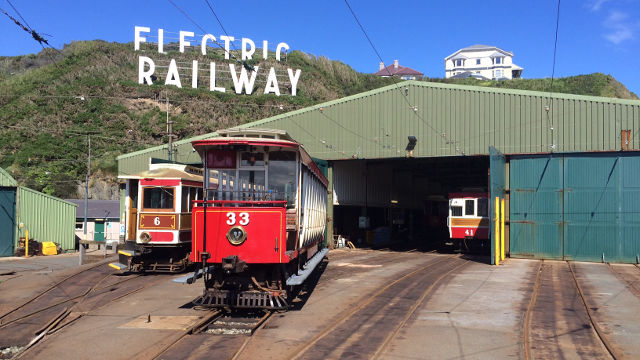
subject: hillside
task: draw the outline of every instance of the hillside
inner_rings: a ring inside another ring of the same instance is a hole
[[[629,91],[626,87],[610,75],[606,75],[601,73],[594,73],[594,74],[574,76],[554,79],[552,89],[551,87],[551,78],[537,79],[516,79],[504,81],[486,81],[469,78],[465,79],[439,79],[435,78],[425,79],[426,81],[466,85],[470,85],[514,89],[563,93],[581,95],[598,96],[625,99],[633,99],[637,100],[638,96],[634,93]]]
[[[391,84],[393,80],[356,72],[349,65],[296,51],[289,53],[282,64],[272,59],[251,62],[250,66],[260,66],[261,71],[271,66],[286,74],[286,67],[302,70],[297,96],[253,95],[238,95],[191,88],[183,80],[183,88],[161,85],[137,85],[138,53],[134,52],[132,44],[109,43],[101,41],[79,41],[66,46],[60,51],[49,49],[36,54],[13,57],[0,57],[0,166],[7,169],[22,185],[60,197],[71,198],[84,196],[84,181],[87,170],[88,138],[91,144],[91,172],[90,189],[91,197],[103,199],[117,197],[115,183],[117,167],[115,159],[118,155],[167,142],[165,98],[170,100],[169,118],[174,122],[174,133],[181,139],[256,120]],[[592,74],[554,80],[554,92],[638,99],[611,76]],[[520,79],[509,81],[494,81],[427,79],[440,82],[548,91],[549,79]],[[188,65],[196,57],[201,63],[224,58],[221,50],[207,55],[181,54],[174,50],[165,55],[152,55],[168,64],[168,57]],[[220,77],[218,85],[229,85],[231,79]]]
[[[134,53],[132,44],[109,43],[101,41],[83,41],[72,43],[59,52],[49,49],[38,54],[0,58],[0,166],[6,169],[23,185],[60,197],[81,197],[87,168],[88,134],[91,139],[91,165],[93,196],[97,198],[113,197],[113,189],[103,189],[114,183],[117,167],[115,156],[167,142],[165,97],[170,99],[170,120],[174,121],[174,134],[180,139],[213,131],[376,88],[390,84],[391,80],[357,72],[343,63],[298,52],[288,54],[285,63],[278,66],[302,70],[297,96],[253,95],[239,95],[196,89],[159,85],[137,85],[138,53]],[[171,51],[167,56],[183,62],[190,62],[194,56]],[[215,59],[222,58],[221,50],[210,55]],[[252,66],[262,65],[253,61]],[[224,85],[224,78],[217,85]]]

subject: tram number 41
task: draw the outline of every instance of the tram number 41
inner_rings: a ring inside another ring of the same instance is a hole
[[[468,236],[472,236],[474,235],[473,230],[474,229],[466,229],[465,231],[465,235]]]
[[[239,219],[238,224],[245,226],[249,224],[249,213],[243,212],[238,214]],[[236,214],[232,212],[228,212],[226,215],[227,219],[226,223],[231,226],[235,225],[237,220],[236,219]]]

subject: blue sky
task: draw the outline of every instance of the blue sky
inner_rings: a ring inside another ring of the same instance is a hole
[[[372,1],[350,0],[351,5],[387,65],[397,58],[401,64],[420,71],[430,77],[444,77],[444,58],[460,48],[475,44],[494,45],[514,53],[514,62],[524,68],[523,78],[550,77],[552,70],[557,0],[488,2],[464,0],[450,1]],[[307,1],[278,0],[274,1],[223,1],[209,0],[229,34],[238,38],[247,37],[259,44],[265,39],[271,43],[286,42],[294,49],[344,62],[361,72],[377,72],[379,61],[352,16],[343,0]],[[561,2],[558,46],[555,75],[559,77],[598,72],[612,75],[634,92],[640,95],[640,0],[565,0]],[[154,31],[160,27],[168,32],[188,31],[201,32],[168,1],[40,1],[10,0],[29,25],[38,32],[50,35],[49,43],[58,48],[71,41],[99,39],[118,42],[132,42],[134,37],[134,26],[148,26]],[[4,15],[0,13],[0,56],[12,56],[37,52],[42,49],[32,38]],[[183,10],[208,32],[217,36],[224,34],[204,0],[174,0]],[[6,0],[0,0],[0,8],[19,19],[14,10]]]

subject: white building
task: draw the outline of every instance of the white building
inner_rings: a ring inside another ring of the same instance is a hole
[[[473,45],[457,51],[445,58],[445,78],[463,78],[472,77],[480,79],[490,79],[494,80],[519,78],[523,72],[523,68],[513,63],[513,53],[506,51],[494,46],[482,45]]]

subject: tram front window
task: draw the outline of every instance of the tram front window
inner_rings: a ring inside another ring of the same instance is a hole
[[[268,174],[269,172],[269,189],[273,200],[283,201],[283,200],[287,201],[287,207],[291,207],[295,205],[296,187],[297,178],[296,180],[296,153],[291,151],[275,151],[269,153]]]
[[[174,209],[174,189],[170,187],[148,187],[143,189],[143,209]]]
[[[258,171],[250,170],[239,170],[238,188],[237,191],[239,195],[238,198],[245,201],[250,200],[254,201],[257,200],[269,200],[265,188],[265,171],[256,170]]]

